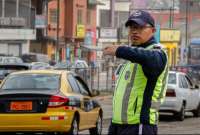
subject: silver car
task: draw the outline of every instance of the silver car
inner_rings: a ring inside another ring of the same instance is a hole
[[[185,73],[173,71],[170,71],[169,73],[168,82],[167,86],[166,97],[164,101],[161,105],[159,111],[162,112],[172,112],[176,118],[178,120],[183,121],[185,117],[185,111],[192,111],[195,117],[199,117],[200,115],[200,92],[198,88],[198,86],[194,85],[193,84],[191,80]]]

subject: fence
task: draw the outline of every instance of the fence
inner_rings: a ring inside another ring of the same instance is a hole
[[[84,68],[70,68],[69,70],[73,71],[83,78],[84,81],[87,82],[88,85],[91,90],[108,91],[113,91],[115,86],[116,80],[115,76],[115,72],[116,66],[106,66],[104,70],[103,71],[98,67],[92,68],[94,67]]]

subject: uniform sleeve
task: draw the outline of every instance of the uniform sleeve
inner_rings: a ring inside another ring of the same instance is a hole
[[[130,47],[120,46],[122,47],[118,47],[118,49],[116,51],[116,57],[131,61],[131,62],[140,64],[141,65],[142,65],[143,70],[145,74],[145,75],[152,76],[159,76],[162,72],[164,69],[167,62],[167,57],[163,50],[159,49],[155,49],[149,50],[142,48],[138,48]]]

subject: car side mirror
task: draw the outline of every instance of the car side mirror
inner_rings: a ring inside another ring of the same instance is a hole
[[[4,75],[5,77],[9,75],[11,73],[5,73]]]
[[[100,91],[98,90],[92,90],[92,97],[99,96],[100,95]]]
[[[199,89],[199,86],[197,85],[194,86],[195,89]]]

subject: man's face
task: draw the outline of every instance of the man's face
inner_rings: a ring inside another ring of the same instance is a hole
[[[129,26],[129,37],[131,41],[131,43],[135,45],[139,45],[144,43],[146,42],[152,37],[156,30],[155,29],[155,28],[148,24],[144,25],[146,26],[141,26],[137,24],[131,24],[133,25]]]

